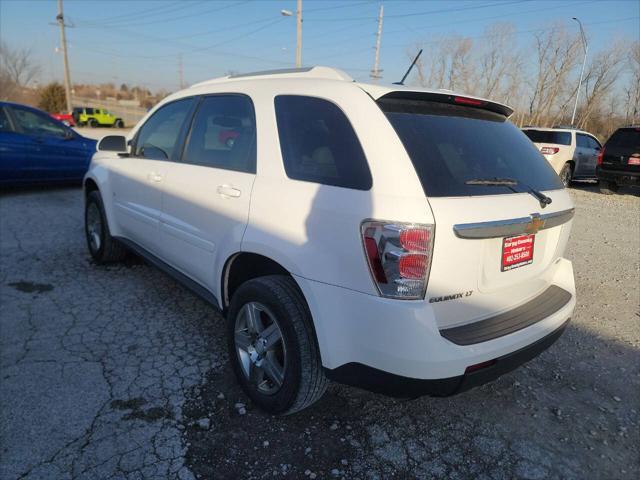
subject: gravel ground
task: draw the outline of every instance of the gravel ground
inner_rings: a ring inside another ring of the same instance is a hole
[[[639,312],[640,200],[636,192],[603,197],[592,186],[572,190],[577,209],[568,255],[574,262],[579,295],[575,316],[563,337],[536,360],[490,384],[452,398],[400,401],[333,384],[323,399],[309,410],[282,419],[257,412],[236,385],[226,359],[223,321],[210,307],[164,275],[134,258],[119,266],[97,267],[90,262],[83,239],[80,189],[22,190],[0,195],[0,478],[85,479],[337,478],[612,479],[639,478],[640,342]]]
[[[73,129],[81,135],[85,137],[94,139],[99,140],[105,136],[110,135],[128,135],[131,129],[129,128],[118,129],[116,128],[107,128],[103,127],[97,128],[82,127],[78,127]]]

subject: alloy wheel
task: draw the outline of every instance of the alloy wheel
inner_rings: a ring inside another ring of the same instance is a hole
[[[99,208],[95,203],[90,203],[87,208],[86,226],[87,230],[87,234],[91,248],[94,252],[98,252],[101,246],[102,232],[102,221]]]
[[[234,339],[237,356],[242,371],[246,377],[257,389],[261,393],[270,395],[276,393],[281,387],[284,381],[287,363],[287,354],[282,332],[275,316],[267,307],[257,302],[249,302],[241,308],[235,320],[235,332]]]

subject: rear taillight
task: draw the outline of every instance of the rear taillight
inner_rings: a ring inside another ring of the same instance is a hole
[[[417,299],[424,298],[430,269],[434,236],[434,226],[394,222],[366,221],[361,226],[364,248],[372,278],[380,294],[385,297],[408,299]]]
[[[603,146],[598,154],[597,159],[597,165],[602,165],[605,151],[605,147]]]
[[[559,150],[559,148],[555,147],[542,147],[541,149],[541,153],[545,155],[551,155],[556,154]]]

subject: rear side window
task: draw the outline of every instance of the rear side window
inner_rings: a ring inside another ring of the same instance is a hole
[[[194,118],[188,142],[183,157],[183,162],[192,164],[251,173],[256,173],[256,128],[254,111],[252,102],[248,97],[241,95],[222,95],[205,97],[199,106]]]
[[[640,128],[622,128],[624,129],[619,129],[611,136],[606,145],[608,147],[614,146],[615,147],[621,147],[631,149],[640,152]]]
[[[588,148],[592,148],[589,139],[590,138],[585,135],[581,134],[577,134],[576,137],[576,142],[578,147]]]
[[[364,153],[357,137],[350,123],[340,108],[331,102],[319,98],[303,96],[283,95],[275,97],[275,108],[282,155],[287,176],[292,179],[360,190],[369,190],[372,185],[372,178]]]
[[[530,188],[543,191],[564,188],[557,175],[537,149],[522,132],[502,115],[476,108],[420,100],[386,99],[382,97],[378,102],[403,143],[405,148],[413,163],[426,195],[436,197],[486,195],[527,192]],[[517,185],[482,185],[483,181],[491,181],[497,179],[508,179],[517,181]]]
[[[564,145],[571,145],[571,133],[569,132],[544,131],[540,130],[534,130],[528,129],[523,131],[531,141],[535,143],[546,143]]]

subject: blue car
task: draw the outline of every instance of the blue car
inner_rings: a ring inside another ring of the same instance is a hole
[[[82,136],[41,110],[19,104],[0,102],[0,186],[32,184],[42,184],[80,181],[88,169],[91,158],[96,149],[96,141]]]

